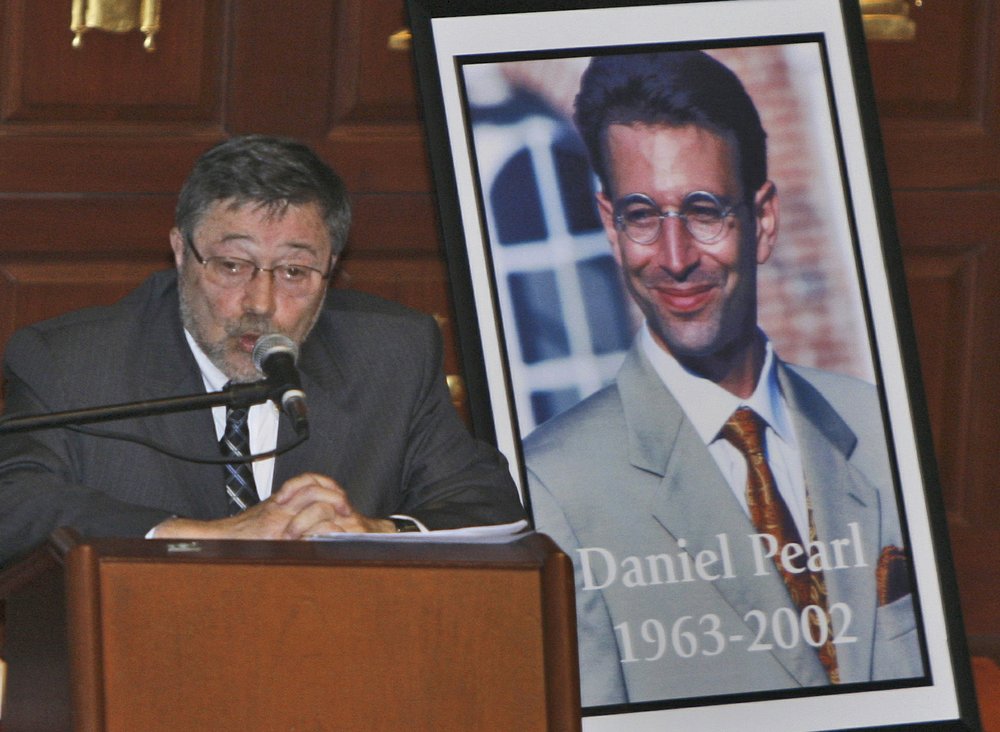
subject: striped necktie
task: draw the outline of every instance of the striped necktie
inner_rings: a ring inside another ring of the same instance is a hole
[[[259,498],[255,484],[251,463],[228,463],[224,465],[224,477],[228,503],[228,515],[234,515],[259,502]],[[227,410],[224,434],[219,444],[223,456],[242,457],[250,454],[249,439],[249,428],[247,422],[248,408],[229,408]]]

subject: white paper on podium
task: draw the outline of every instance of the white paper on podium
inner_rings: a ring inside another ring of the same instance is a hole
[[[319,541],[387,541],[483,543],[506,543],[519,539],[528,527],[528,522],[524,519],[511,523],[422,532],[374,533],[351,533],[337,532],[312,535],[308,540]]]
[[[3,705],[5,692],[6,670],[6,663],[0,658],[0,718],[2,718]]]

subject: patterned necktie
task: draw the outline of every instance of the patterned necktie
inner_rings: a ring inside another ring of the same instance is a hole
[[[789,572],[779,560],[785,545],[792,543],[803,546],[800,536],[787,506],[776,487],[774,477],[765,457],[763,442],[765,424],[762,418],[748,407],[738,408],[722,428],[720,435],[735,446],[744,456],[748,467],[746,494],[748,508],[752,522],[759,532],[771,535],[778,544],[775,561],[796,607],[802,612],[810,605],[819,607],[826,617],[827,633],[822,632],[816,612],[807,613],[812,639],[826,638],[825,642],[816,650],[832,684],[840,682],[835,647],[832,642],[825,584],[822,572],[806,570],[798,573]],[[796,561],[804,565],[808,557],[802,554]],[[816,541],[810,517],[811,540]]]
[[[250,463],[229,463],[224,465],[225,486],[228,500],[228,514],[234,515],[259,502],[258,496]],[[250,453],[249,442],[249,430],[247,422],[248,408],[227,408],[225,431],[219,446],[224,456],[244,457]]]

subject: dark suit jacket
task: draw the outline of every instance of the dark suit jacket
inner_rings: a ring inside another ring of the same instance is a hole
[[[302,347],[298,364],[310,407],[310,439],[276,460],[274,488],[306,470],[331,476],[344,487],[357,510],[369,516],[411,515],[433,529],[504,522],[524,516],[505,461],[496,450],[471,438],[457,415],[443,379],[440,335],[434,320],[396,304],[355,292],[331,291],[316,326]],[[91,536],[141,536],[171,514],[207,520],[226,515],[221,467],[178,460],[129,442],[89,436],[65,428],[0,437],[0,564],[38,544],[57,526],[69,526]],[[5,355],[7,414],[41,413],[204,392],[202,377],[183,335],[174,271],[156,274],[116,305],[79,311],[23,329],[12,337]],[[187,455],[219,456],[210,410],[110,422],[91,427],[141,435]],[[282,418],[277,445],[293,440],[291,426]]]

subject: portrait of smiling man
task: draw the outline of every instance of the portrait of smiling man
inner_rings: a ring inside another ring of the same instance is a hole
[[[779,188],[768,177],[766,137],[756,107],[735,73],[700,50],[596,56],[583,73],[573,117],[600,184],[596,205],[626,290],[645,319],[613,383],[535,429],[523,442],[535,527],[552,536],[575,561],[582,700],[587,707],[921,677],[924,673],[907,558],[878,393],[872,384],[847,376],[785,363],[757,321],[758,267],[766,264],[780,240]]]
[[[267,453],[295,441],[294,429],[272,401],[242,409],[216,408],[117,421],[112,430],[161,445],[191,461],[89,431],[51,429],[5,436],[0,442],[0,565],[27,553],[59,526],[69,526],[90,537],[298,539],[325,532],[394,532],[504,523],[521,519],[524,513],[505,460],[494,448],[471,438],[452,403],[443,375],[441,334],[433,318],[367,294],[327,288],[347,238],[351,209],[343,182],[311,149],[293,140],[262,136],[232,138],[207,151],[196,163],[180,193],[170,241],[177,270],[156,273],[116,305],[78,311],[19,330],[9,342],[4,358],[7,415],[40,414],[194,394],[262,378],[251,357],[255,344],[264,335],[286,336],[299,351],[298,367],[310,410],[308,439],[275,458],[221,465],[193,461],[199,458]]]

